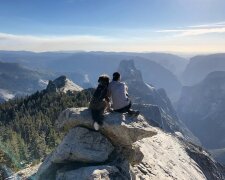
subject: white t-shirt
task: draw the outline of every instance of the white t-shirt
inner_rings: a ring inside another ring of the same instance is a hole
[[[115,81],[111,81],[108,87],[109,96],[110,95],[112,99],[112,101],[113,109],[116,110],[120,109],[130,104],[130,101],[127,95],[128,93],[128,88],[124,82]]]

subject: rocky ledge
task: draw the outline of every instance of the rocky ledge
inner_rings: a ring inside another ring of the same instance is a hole
[[[208,153],[194,145],[186,142],[185,140],[172,134],[168,134],[157,128],[151,127],[146,119],[141,114],[137,117],[131,117],[125,114],[114,113],[106,114],[104,124],[99,131],[93,130],[93,123],[90,112],[87,108],[70,108],[61,113],[57,121],[56,126],[61,130],[65,131],[66,135],[61,143],[44,161],[40,167],[36,175],[37,180],[55,179],[60,180],[78,180],[82,179],[93,180],[106,180],[110,179],[114,180],[145,179],[188,179],[225,179],[224,172],[224,168],[213,160]]]

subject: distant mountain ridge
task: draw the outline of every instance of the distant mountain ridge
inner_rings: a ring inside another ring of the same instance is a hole
[[[165,53],[159,53],[154,52],[150,53],[133,53],[133,55],[139,56],[150,60],[155,62],[161,65],[165,68],[167,69],[175,75],[180,79],[180,77],[189,61],[187,61],[189,60],[184,58],[173,54]]]
[[[225,148],[225,120],[224,122],[225,113],[224,109],[225,105],[225,71],[216,71],[211,73],[202,81],[194,86],[184,87],[182,93],[180,100],[178,102],[177,111],[179,115],[184,122],[189,128],[200,140],[205,147],[211,150],[216,149],[221,149]]]
[[[35,91],[40,90],[45,88],[47,84],[47,79],[53,78],[51,74],[49,74],[39,73],[39,72],[32,70],[26,68],[17,63],[10,63],[0,62],[0,87],[1,91],[0,95],[2,100],[7,100],[12,98],[15,96],[22,96],[28,94],[34,93]]]
[[[137,67],[142,70],[143,77],[146,82],[151,83],[156,86],[160,88],[164,88],[171,99],[177,99],[177,97],[181,88],[181,84],[177,77],[173,73],[175,70],[173,72],[169,71],[166,67],[166,63],[172,61],[171,58],[173,55],[164,54],[160,54],[125,53],[103,52],[77,52],[73,53],[57,52],[35,53],[29,52],[10,52],[0,51],[0,60],[4,61],[13,62],[17,62],[22,64],[27,67],[36,69],[41,72],[42,71],[49,71],[53,72],[58,75],[64,74],[66,75],[80,86],[87,88],[88,87],[92,87],[96,85],[96,80],[101,73],[106,73],[110,75],[113,73],[112,69],[116,69],[119,64],[121,60],[129,59],[133,59]],[[182,58],[176,58],[183,62]],[[154,57],[151,60],[150,57]],[[164,62],[161,65],[160,62]],[[161,61],[158,59],[162,59]]]
[[[183,81],[184,85],[193,85],[200,82],[201,81],[210,73],[214,71],[225,71],[225,53],[219,53],[217,54],[216,54],[196,56],[190,59],[190,61],[185,70],[183,74]]]

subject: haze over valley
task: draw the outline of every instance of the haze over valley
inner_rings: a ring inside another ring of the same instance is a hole
[[[0,7],[0,172],[0,180],[12,179],[53,180],[164,180],[184,179],[189,180],[225,180],[225,10],[225,0],[114,0],[44,0],[19,0],[17,1],[2,1]],[[125,105],[120,109],[116,108],[117,101]],[[109,76],[111,84],[105,75]]]

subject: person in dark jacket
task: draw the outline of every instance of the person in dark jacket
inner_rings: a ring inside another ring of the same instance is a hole
[[[105,75],[101,75],[98,80],[98,86],[96,90],[95,91],[90,103],[89,107],[91,110],[92,118],[94,122],[94,126],[95,130],[99,130],[100,126],[104,125],[103,124],[104,117],[104,113],[106,110],[110,110],[110,106],[109,102],[110,102],[109,98],[107,95],[108,88],[109,82],[109,76]]]

